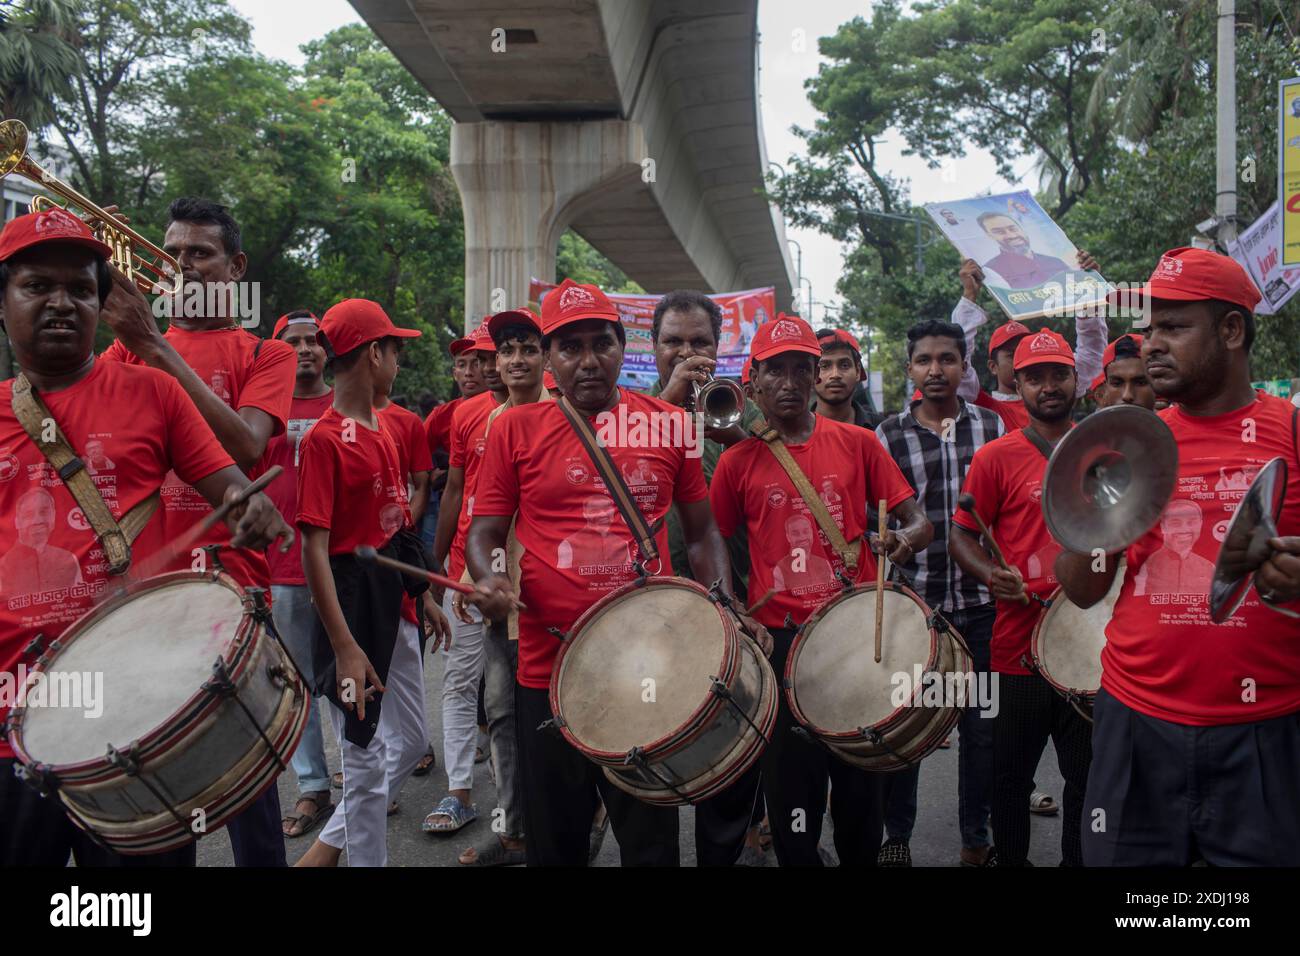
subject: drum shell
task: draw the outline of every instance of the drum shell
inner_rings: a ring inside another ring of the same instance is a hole
[[[1100,653],[1105,643],[1105,624],[1100,621],[1103,609],[1107,621],[1122,588],[1126,574],[1125,562],[1121,559],[1110,590],[1098,605],[1088,609],[1081,609],[1071,603],[1059,586],[1050,596],[1051,606],[1041,613],[1031,636],[1030,665],[1054,690],[1072,704],[1083,717],[1091,722],[1093,705],[1100,687],[1101,671]],[[1047,645],[1052,641],[1072,640],[1076,643],[1075,652],[1083,652],[1085,647],[1078,643],[1086,638],[1100,638],[1097,645],[1095,680],[1089,681],[1092,687],[1075,687],[1064,681],[1062,674],[1054,674],[1048,662]],[[1094,624],[1100,624],[1100,633],[1094,633]],[[1075,632],[1063,635],[1062,630]],[[1086,627],[1085,633],[1078,632]]]
[[[818,727],[811,722],[799,704],[795,675],[800,654],[815,637],[817,624],[825,618],[835,604],[865,592],[875,592],[876,584],[870,583],[847,590],[822,607],[800,629],[793,642],[787,660],[783,683],[792,717],[839,759],[861,769],[879,772],[896,772],[912,766],[935,751],[956,725],[966,704],[966,675],[974,676],[973,660],[961,636],[947,623],[940,629],[927,622],[929,649],[926,660],[914,662],[922,665],[923,674],[938,673],[945,676],[944,687],[952,686],[949,675],[962,677],[961,690],[953,703],[936,706],[912,705],[924,692],[924,686],[915,687],[909,700],[884,718],[862,729],[879,734],[879,740],[866,739],[858,730],[847,731]],[[862,652],[873,665],[872,617],[864,619]],[[885,589],[908,597],[930,617],[931,613],[915,593],[903,585],[886,583]]]
[[[37,667],[52,671],[79,636],[145,589],[198,579],[224,584],[244,594],[245,614],[220,654],[235,693],[228,696],[197,687],[186,703],[155,728],[135,740],[116,745],[138,770],[129,774],[105,757],[62,765],[43,765],[40,769],[57,781],[58,795],[76,824],[90,831],[117,853],[128,855],[154,853],[183,846],[216,829],[259,797],[285,767],[306,725],[309,698],[288,655],[270,629],[270,610],[257,608],[249,595],[224,573],[200,575],[182,571],[142,581],[79,619]],[[11,724],[11,742],[20,761],[29,766],[37,762],[25,749],[20,712]],[[268,750],[249,715],[271,741],[274,751]],[[192,829],[201,820],[201,833]]]

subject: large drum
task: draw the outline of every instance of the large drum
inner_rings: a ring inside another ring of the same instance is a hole
[[[842,760],[865,770],[890,772],[905,769],[934,752],[953,729],[968,701],[974,704],[972,659],[961,637],[906,587],[890,583],[885,584],[881,663],[874,661],[874,626],[877,591],[874,583],[847,590],[823,606],[805,623],[793,641],[786,665],[785,684],[788,703],[794,719]]]
[[[734,618],[699,584],[680,578],[655,576],[621,587],[594,604],[575,624],[556,661],[550,687],[550,703],[557,725],[568,742],[600,767],[613,784],[647,803],[667,805],[694,803],[724,790],[755,763],[770,737],[777,710],[775,674],[755,643],[739,630]]]
[[[1101,656],[1106,640],[1105,632],[1124,581],[1125,567],[1121,562],[1110,590],[1103,600],[1085,610],[1071,602],[1059,587],[1050,597],[1050,606],[1042,612],[1031,637],[1031,665],[1055,690],[1069,701],[1082,716],[1091,721],[1093,704],[1100,686],[1102,671]]]
[[[119,854],[146,854],[177,848],[219,827],[261,795],[287,764],[306,723],[309,699],[290,659],[270,629],[270,613],[259,592],[246,592],[226,574],[182,572],[146,579],[92,610],[49,647],[35,667],[51,683],[79,673],[83,682],[102,678],[102,713],[96,716],[80,707],[20,706],[11,714],[9,740],[30,783],[62,800],[73,820]]]

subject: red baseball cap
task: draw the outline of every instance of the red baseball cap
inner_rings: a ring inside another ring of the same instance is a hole
[[[486,330],[491,341],[507,325],[522,325],[534,328],[540,336],[541,330],[541,320],[537,315],[527,308],[498,312],[486,320]]]
[[[746,358],[746,359],[742,367],[741,378],[742,385],[748,385],[751,381],[751,376],[752,358]]]
[[[577,283],[567,277],[561,285],[546,294],[542,302],[541,329],[543,334],[549,336],[564,325],[588,319],[601,319],[615,323],[622,322],[617,309],[608,298],[597,286]]]
[[[52,208],[47,210],[16,217],[5,225],[0,235],[0,261],[5,261],[22,250],[48,242],[63,242],[87,248],[106,260],[111,257],[111,248],[96,237],[89,227],[81,219],[61,208]]]
[[[1102,362],[1102,372],[1091,382],[1090,389],[1095,389],[1104,383],[1108,366],[1115,361],[1117,344],[1124,339],[1131,339],[1140,350],[1143,340],[1143,335],[1136,333],[1126,333],[1111,341],[1103,351]]]
[[[1011,339],[1020,336],[1029,335],[1033,332],[1026,326],[1018,321],[1012,320],[1000,326],[992,333],[989,343],[988,350],[990,354],[1002,347]]]
[[[448,351],[454,357],[467,350],[471,349],[474,345],[474,341],[470,337],[466,336],[451,341],[448,346]]]
[[[496,352],[495,346],[488,332],[488,322],[490,317],[485,317],[467,336],[471,343],[470,349],[475,351]]]
[[[414,338],[421,335],[421,331],[396,327],[379,304],[371,300],[354,298],[340,301],[326,311],[320,322],[320,335],[324,335],[335,355],[345,355],[357,348],[384,337]]]
[[[1038,364],[1061,364],[1074,367],[1075,363],[1073,350],[1063,337],[1050,329],[1044,329],[1021,340],[1014,353],[1013,370],[1018,370]]]
[[[799,317],[779,312],[775,319],[760,325],[751,343],[751,360],[760,361],[788,351],[799,351],[820,357],[821,347],[810,325]]]
[[[818,339],[820,345],[824,348],[837,343],[841,343],[849,346],[856,353],[861,356],[861,348],[856,338],[846,331],[839,329],[833,329],[827,334],[822,334]]]
[[[1112,303],[1139,307],[1147,299],[1181,301],[1220,300],[1241,306],[1253,312],[1261,298],[1261,294],[1244,268],[1231,257],[1195,247],[1181,247],[1164,252],[1148,281],[1139,289],[1113,290],[1108,297]]]
[[[290,325],[301,324],[307,324],[316,325],[319,332],[320,319],[308,311],[306,315],[289,313],[281,316],[277,321],[273,330],[272,338],[277,339],[287,330]]]

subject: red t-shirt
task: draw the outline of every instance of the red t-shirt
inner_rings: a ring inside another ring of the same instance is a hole
[[[1288,484],[1278,525],[1280,536],[1300,535],[1300,455],[1297,451],[1295,409],[1286,401],[1258,391],[1256,401],[1237,411],[1213,417],[1190,416],[1175,406],[1158,413],[1173,432],[1179,448],[1178,483],[1159,523],[1127,551],[1127,573],[1109,625],[1103,656],[1103,688],[1140,713],[1180,724],[1202,726],[1260,721],[1300,711],[1300,623],[1263,606],[1254,588],[1233,616],[1218,626],[1210,621],[1207,600],[1215,562],[1230,518],[1262,464],[1281,456],[1288,467]]]
[[[398,449],[381,416],[376,415],[379,428],[374,431],[353,420],[346,419],[331,406],[309,430],[300,442],[296,524],[330,529],[329,555],[352,553],[358,546],[381,547],[410,521],[406,479],[400,470]]]
[[[473,513],[477,481],[486,446],[487,424],[490,414],[499,404],[494,393],[488,390],[464,402],[453,415],[449,467],[463,468],[464,474],[461,509],[458,518],[457,527],[448,558],[448,576],[459,580],[465,569],[464,546]]]
[[[313,398],[293,398],[285,432],[269,439],[263,464],[268,469],[277,464],[285,470],[265,491],[268,496],[287,521],[293,521],[297,511],[297,481],[300,445],[303,436],[332,403],[333,393],[331,389],[327,394]],[[277,542],[267,552],[271,585],[305,586],[306,582],[301,561],[301,536],[298,535],[289,553],[281,553]]]
[[[762,440],[751,437],[722,452],[710,484],[710,501],[721,535],[729,538],[742,526],[747,532],[750,555],[750,595],[756,600],[771,590],[775,592],[756,616],[767,627],[783,627],[787,613],[799,625],[842,589],[837,574],[846,568],[778,460]],[[867,503],[885,499],[889,509],[914,496],[912,488],[872,431],[817,416],[812,434],[806,443],[786,447],[828,509],[849,544],[858,546],[857,582],[875,579],[876,559],[861,537],[868,531]]]
[[[440,450],[449,454],[450,450],[452,419],[457,408],[467,400],[462,397],[458,397],[433,408],[424,421],[424,427],[431,455]]]
[[[1008,433],[1029,426],[1029,416],[1022,400],[1004,401],[995,398],[981,388],[974,402],[978,406],[990,409],[1000,416]]]
[[[475,516],[517,516],[515,532],[523,551],[520,564],[522,600],[528,607],[520,612],[518,681],[523,687],[548,688],[552,665],[561,643],[546,629],[550,626],[566,632],[583,612],[607,593],[635,579],[636,543],[557,401],[525,404],[503,412],[492,424],[475,497]],[[650,526],[662,519],[674,502],[689,503],[703,500],[708,494],[699,457],[688,457],[683,446],[635,447],[612,441],[606,447]],[[657,414],[678,418],[678,428],[691,427],[682,409],[627,389],[620,389],[619,406],[610,415]],[[655,535],[664,574],[672,574],[666,525]],[[600,428],[597,417],[592,415],[593,428]]]
[[[12,380],[0,382],[0,568],[0,672],[16,676],[20,659],[29,666],[33,663],[22,651],[38,632],[44,635],[47,645],[90,608],[108,578],[104,552],[75,500],[11,411]],[[96,361],[89,375],[71,387],[41,396],[71,446],[83,457],[99,492],[118,519],[161,487],[171,468],[192,483],[233,464],[183,390],[169,375],[149,368],[129,368],[119,363]],[[157,513],[132,545],[133,570],[138,568],[168,542]],[[0,759],[14,756],[5,739],[0,736]],[[159,639],[165,639],[167,628],[184,622],[159,622]],[[7,716],[9,700],[0,700],[0,720]]]
[[[1024,579],[1026,590],[1046,597],[1058,586],[1053,563],[1062,549],[1048,531],[1041,511],[1042,481],[1048,459],[1018,429],[978,448],[972,460],[961,491],[973,495],[979,512],[1010,565],[1018,570]],[[998,600],[991,644],[991,667],[996,672],[1022,675],[1031,673],[1021,662],[1021,656],[1028,658],[1032,633],[1042,606],[1031,600],[1028,604]],[[952,519],[964,529],[979,533],[972,516],[959,508]]]
[[[164,336],[190,368],[223,400],[236,411],[246,407],[261,409],[274,420],[272,436],[283,433],[289,413],[295,382],[297,362],[296,351],[282,340],[264,340],[238,326],[208,331],[187,331],[172,325]],[[212,511],[208,503],[191,487],[174,475],[169,475],[162,492],[163,524],[169,539],[180,537]],[[235,579],[246,586],[268,586],[270,573],[265,552],[229,548],[230,532],[220,524],[193,544],[194,550],[209,545],[223,545],[217,557]],[[135,364],[144,364],[117,340],[104,353],[103,358]],[[179,556],[170,570],[190,569],[194,559],[190,552]],[[253,478],[265,471],[265,455],[249,473]]]
[[[376,413],[383,418],[385,428],[389,430],[398,449],[400,473],[412,482],[408,487],[408,494],[413,491],[413,474],[432,470],[432,457],[422,422],[418,415],[394,403],[390,403]],[[401,616],[411,623],[418,623],[414,600],[404,593],[401,608]]]

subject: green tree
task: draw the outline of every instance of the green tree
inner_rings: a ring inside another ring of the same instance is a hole
[[[579,235],[571,230],[562,235],[557,249],[555,282],[561,282],[565,277],[584,284],[594,284],[606,292],[615,293],[642,294],[646,291],[638,284],[629,279],[623,272]]]
[[[75,47],[76,33],[76,0],[0,0],[0,117],[21,119],[30,129],[39,130],[54,118],[52,105],[56,98],[69,96],[72,78],[80,70],[81,60]]]

